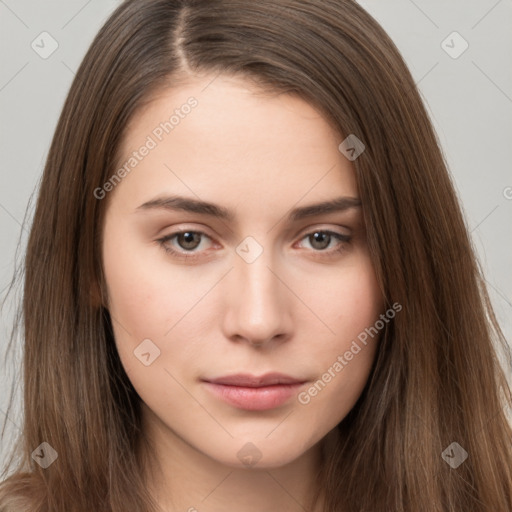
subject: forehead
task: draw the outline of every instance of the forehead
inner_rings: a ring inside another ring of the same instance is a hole
[[[343,139],[313,106],[296,95],[273,93],[258,88],[255,84],[241,78],[206,75],[158,92],[133,117],[125,132],[118,162],[119,168],[132,160],[121,188],[142,200],[163,192],[184,192],[216,202],[234,201],[233,204],[260,198],[260,208],[265,205],[264,197],[295,203],[307,195],[310,200],[326,199],[341,195],[357,197],[357,186],[352,165],[337,149]],[[152,147],[144,156],[133,156],[144,146]]]

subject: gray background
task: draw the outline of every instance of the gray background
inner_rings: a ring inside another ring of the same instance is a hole
[[[380,22],[398,46],[419,86],[445,153],[489,287],[492,301],[507,339],[512,340],[512,274],[510,267],[512,252],[512,72],[510,55],[512,50],[512,0],[360,0],[361,4]],[[0,189],[0,287],[4,292],[13,274],[17,243],[21,235],[21,248],[25,244],[28,226],[22,227],[29,197],[37,186],[60,110],[76,70],[94,36],[107,17],[120,2],[113,0],[0,0],[1,67],[0,74],[1,150]],[[11,381],[18,369],[0,363],[0,425],[4,419]],[[0,357],[2,361],[12,320],[12,308],[6,307],[0,321]],[[42,58],[30,45],[39,45],[40,51],[51,49],[49,36],[39,36],[47,31],[59,46],[48,58]],[[8,425],[12,436],[20,422],[19,395],[16,409],[9,417]],[[9,442],[5,441],[0,448],[0,462]],[[470,45],[459,57],[464,42],[455,31]],[[19,347],[12,357],[19,361]]]

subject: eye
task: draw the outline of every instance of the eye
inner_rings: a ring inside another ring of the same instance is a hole
[[[307,239],[314,250],[314,251],[328,255],[334,255],[341,252],[345,249],[345,245],[351,242],[351,236],[328,230],[315,230],[305,235],[301,240]],[[337,243],[329,249],[327,249],[333,241]]]
[[[203,251],[200,248],[203,237],[211,240],[211,238],[203,232],[191,230],[183,230],[165,236],[157,240],[164,250],[175,257],[187,260],[192,260],[201,257]],[[303,236],[300,240],[308,240],[314,252],[327,256],[333,256],[344,251],[347,245],[351,240],[351,236],[328,230],[315,230]],[[330,245],[333,241],[338,243]]]
[[[201,244],[201,237],[209,238],[205,233],[198,231],[188,230],[184,230],[166,236],[158,240],[163,249],[167,252],[183,259],[193,259],[197,257],[196,250]],[[178,246],[178,250],[174,248],[170,242],[175,239]]]

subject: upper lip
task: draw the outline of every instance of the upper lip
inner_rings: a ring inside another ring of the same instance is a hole
[[[213,379],[207,379],[206,381],[211,383],[225,385],[245,387],[260,387],[283,384],[300,384],[306,382],[304,381],[284,374],[272,372],[274,373],[268,373],[261,376],[257,376],[249,374],[236,374],[224,376]]]

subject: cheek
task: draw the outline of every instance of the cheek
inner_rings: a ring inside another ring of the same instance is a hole
[[[148,249],[147,245],[129,243],[130,237],[124,236],[121,230],[112,234],[104,246],[103,255],[105,276],[108,287],[109,302],[108,307],[112,321],[115,341],[119,356],[126,371],[137,390],[142,396],[154,386],[161,388],[163,383],[169,385],[170,377],[163,369],[174,370],[174,366],[191,368],[197,360],[201,347],[191,341],[196,335],[195,329],[199,328],[198,315],[210,314],[200,308],[206,302],[201,302],[218,279],[218,275],[205,275],[183,267],[170,265],[163,250],[156,247]]]
[[[307,303],[315,314],[323,323],[323,327],[319,324],[321,332],[321,345],[329,351],[342,349],[350,344],[352,338],[356,336],[366,328],[374,324],[382,312],[385,304],[369,255],[361,251],[344,267],[331,271],[327,277],[318,276],[302,285],[301,293]]]
[[[336,273],[329,286],[310,295],[310,299],[316,306],[320,316],[329,329],[328,334],[315,338],[314,346],[309,346],[309,358],[314,352],[317,380],[299,396],[299,402],[316,415],[319,421],[332,421],[333,426],[347,414],[359,397],[367,381],[375,356],[382,330],[382,323],[379,319],[384,310],[384,301],[369,257],[365,255],[357,260],[356,264]]]
[[[126,242],[123,246],[122,236],[113,236],[104,247],[104,263],[105,275],[108,286],[109,308],[111,314],[125,329],[135,341],[149,338],[162,339],[169,330],[186,315],[201,295],[208,291],[208,280],[202,280],[186,271],[181,267],[169,265],[165,258],[165,252],[155,245],[150,248],[146,245]]]

